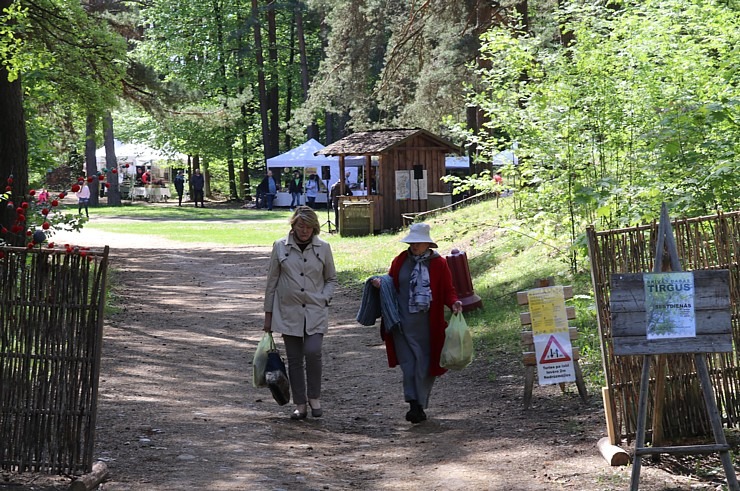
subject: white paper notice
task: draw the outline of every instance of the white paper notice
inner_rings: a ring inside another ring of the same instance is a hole
[[[696,337],[696,326],[694,306],[694,278],[692,272],[672,272],[670,273],[647,273],[643,274],[645,297],[646,321],[646,334],[648,340],[674,338]]]

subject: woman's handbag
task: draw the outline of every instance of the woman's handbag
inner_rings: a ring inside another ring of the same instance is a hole
[[[473,347],[472,336],[463,316],[460,312],[459,314],[453,314],[445,331],[445,339],[440,358],[440,366],[446,368],[454,370],[461,370],[468,366],[472,361],[474,352]]]
[[[265,371],[265,378],[267,385],[271,392],[273,397],[279,405],[286,405],[290,400],[290,387],[285,365],[275,344],[270,332],[271,347],[267,354],[267,361]]]

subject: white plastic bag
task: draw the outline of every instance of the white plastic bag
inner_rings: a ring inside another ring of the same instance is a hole
[[[268,353],[274,344],[271,333],[265,332],[256,349],[252,363],[253,367],[253,378],[252,383],[254,388],[267,386],[265,375]]]
[[[474,354],[472,336],[463,316],[460,312],[459,314],[453,314],[445,331],[445,341],[442,350],[440,360],[440,366],[446,368],[454,370],[461,370],[468,366],[472,361]]]

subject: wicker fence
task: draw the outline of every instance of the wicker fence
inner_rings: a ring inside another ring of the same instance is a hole
[[[88,473],[92,467],[102,338],[102,316],[105,298],[108,249],[98,252],[93,251],[10,248],[0,248],[0,468],[17,472],[32,471],[62,474]]]
[[[614,427],[630,441],[634,436],[636,427],[640,378],[643,356],[614,356],[612,349],[609,304],[609,278],[612,273],[652,272],[658,223],[646,226],[597,232],[591,227],[587,232],[607,387],[614,416]],[[740,378],[737,351],[740,340],[740,212],[673,221],[673,229],[683,270],[726,269],[730,270],[730,288],[734,352],[709,355],[707,360],[718,407],[726,427],[740,426]],[[711,434],[711,426],[708,420],[693,360],[693,355],[662,355],[653,363],[650,384],[648,415],[648,428],[662,426],[663,438],[676,441],[689,437]],[[662,420],[652,421],[655,400],[656,374],[664,369],[662,405]]]

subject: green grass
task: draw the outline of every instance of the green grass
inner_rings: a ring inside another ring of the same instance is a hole
[[[532,288],[535,279],[552,277],[558,285],[572,284],[577,297],[567,303],[576,307],[578,317],[574,323],[582,334],[575,344],[581,349],[581,366],[588,384],[599,388],[603,382],[600,348],[589,275],[585,273],[572,278],[568,272],[567,247],[539,237],[516,220],[507,200],[500,200],[498,205],[494,201],[475,204],[428,220],[441,255],[448,255],[454,247],[466,253],[475,293],[481,297],[484,308],[466,314],[466,320],[473,331],[478,355],[494,360],[506,355],[510,360],[521,354],[519,313],[525,310],[516,303],[516,292]],[[151,235],[184,242],[220,244],[225,246],[242,245],[270,246],[274,240],[288,233],[290,212],[281,210],[269,212],[250,209],[232,209],[181,207],[126,206],[118,208],[108,207],[91,210],[91,220],[85,227],[113,232]],[[343,237],[322,232],[322,237],[332,245],[340,283],[358,297],[368,276],[386,273],[391,261],[406,246],[400,242],[406,231],[366,237]],[[126,219],[117,224],[115,220],[96,223],[96,216]],[[319,211],[322,220],[324,211]]]
[[[129,205],[120,207],[98,207],[90,210],[91,220],[84,226],[89,229],[118,233],[155,236],[165,239],[189,243],[208,243],[226,246],[249,245],[268,246],[288,231],[291,212],[279,210],[267,211],[249,209],[197,208],[193,206],[173,207],[160,207],[136,205]],[[116,219],[120,217],[121,221],[109,220],[96,222],[95,217]]]

